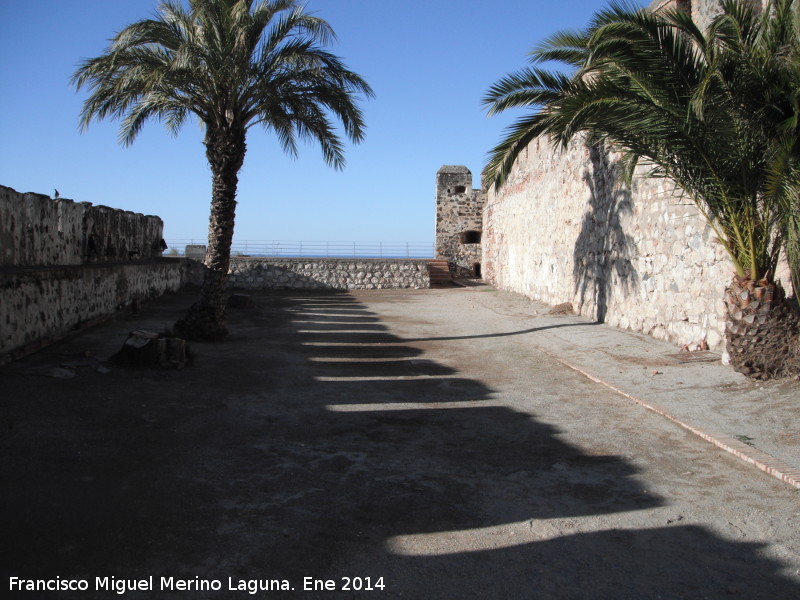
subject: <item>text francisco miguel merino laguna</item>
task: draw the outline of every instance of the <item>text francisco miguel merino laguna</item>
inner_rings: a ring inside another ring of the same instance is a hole
[[[11,576],[9,580],[9,591],[16,591],[110,591],[119,595],[136,591],[234,591],[245,592],[252,595],[262,591],[290,591],[295,589],[287,579],[241,579],[229,577],[227,581],[227,587],[223,587],[223,582],[218,579],[203,579],[198,576],[188,579],[161,576],[157,579],[153,576],[140,579],[125,579],[113,577],[95,577],[93,588],[89,579],[71,579],[59,577],[48,579],[27,579]],[[338,579],[316,579],[312,577],[303,577],[301,590],[306,591],[381,591],[385,589],[383,577],[342,577]],[[157,582],[159,587],[154,587]]]

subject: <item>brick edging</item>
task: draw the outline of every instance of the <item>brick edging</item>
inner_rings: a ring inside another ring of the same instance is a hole
[[[800,469],[782,461],[765,452],[726,435],[713,432],[709,432],[689,424],[679,419],[657,404],[643,400],[618,388],[612,384],[591,374],[548,351],[539,349],[544,353],[569,368],[579,373],[592,381],[598,383],[677,424],[685,429],[766,473],[800,490]]]

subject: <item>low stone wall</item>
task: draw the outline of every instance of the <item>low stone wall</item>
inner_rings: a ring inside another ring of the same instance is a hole
[[[272,289],[335,289],[339,290],[368,289],[394,289],[403,288],[418,289],[431,287],[426,260],[394,259],[299,258],[295,259],[269,258],[232,258],[230,269],[229,287],[247,290]],[[202,263],[195,263],[193,283],[198,284],[202,281]]]
[[[730,260],[690,201],[676,196],[670,181],[637,177],[630,188],[618,180],[616,168],[617,155],[589,147],[583,140],[575,140],[563,154],[544,140],[536,140],[520,155],[509,180],[499,193],[490,189],[484,213],[483,277],[499,288],[515,291],[550,304],[570,302],[580,315],[680,344],[698,344],[705,340],[712,349],[724,349],[724,305],[720,298],[733,273]]]
[[[0,364],[38,349],[72,331],[102,319],[136,302],[155,298],[166,292],[178,291],[182,283],[182,261],[178,259],[163,259],[155,261],[117,264],[83,265],[20,269],[0,268]]]

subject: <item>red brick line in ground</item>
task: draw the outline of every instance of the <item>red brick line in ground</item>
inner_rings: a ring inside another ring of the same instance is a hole
[[[758,449],[726,435],[705,431],[689,424],[672,415],[664,408],[654,403],[643,400],[630,394],[547,351],[541,351],[571,369],[593,381],[607,387],[617,393],[670,420],[698,436],[778,479],[800,490],[800,470]]]

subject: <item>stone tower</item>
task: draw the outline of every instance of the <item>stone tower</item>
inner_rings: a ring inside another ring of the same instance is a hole
[[[447,260],[451,273],[457,277],[481,277],[481,256],[482,214],[486,196],[485,191],[472,188],[472,174],[467,167],[458,165],[446,165],[441,167],[437,173],[436,206],[436,258]]]

